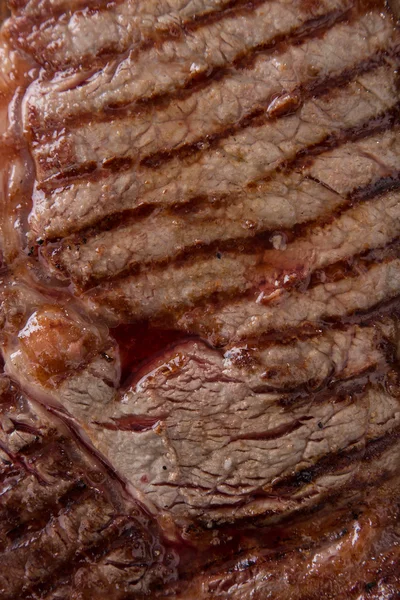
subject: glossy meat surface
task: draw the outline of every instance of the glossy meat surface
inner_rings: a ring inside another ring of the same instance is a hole
[[[365,0],[114,0],[11,0],[9,9],[0,8],[0,124],[0,349],[0,600],[157,600],[395,600],[400,597],[400,161],[399,80],[400,34],[396,4]]]

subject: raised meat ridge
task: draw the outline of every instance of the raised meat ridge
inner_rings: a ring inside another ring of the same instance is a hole
[[[169,0],[142,2],[135,0],[10,0],[11,15],[0,31],[0,280],[0,340],[3,362],[0,377],[0,597],[9,600],[201,599],[280,600],[396,600],[400,588],[399,519],[400,410],[399,351],[400,241],[399,31],[394,5],[371,0]]]

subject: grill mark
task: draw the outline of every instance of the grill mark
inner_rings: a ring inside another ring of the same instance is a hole
[[[296,509],[294,509],[295,515],[299,517],[314,514],[317,510],[322,509],[328,500],[338,500],[349,491],[356,492],[364,492],[371,484],[371,480],[368,484],[364,481],[356,481],[341,487],[339,492],[320,494],[320,499],[316,505],[310,505],[298,503]],[[242,517],[236,514],[235,517],[239,521],[242,526],[246,523],[256,525],[257,523],[264,524],[266,519],[271,517],[275,520],[278,517],[280,523],[288,522],[293,516],[293,509],[287,514],[280,509],[271,509],[263,510],[261,514],[251,518],[246,516]],[[237,510],[246,506],[249,502],[249,498],[241,498],[233,503],[222,503],[212,505],[213,510],[233,508]],[[274,498],[275,494],[265,493],[261,490],[252,493],[251,498],[253,502],[262,500],[266,498]],[[372,481],[372,485],[385,481],[385,477],[375,477]],[[306,488],[307,483],[313,483],[313,479],[309,481],[304,481],[304,485],[296,492]],[[286,500],[290,499],[289,494],[282,494],[282,499]],[[159,484],[171,487],[179,487],[172,484]],[[185,489],[191,486],[178,486]],[[357,459],[355,459],[353,464],[357,464]],[[224,495],[219,491],[219,495]],[[306,474],[303,479],[306,479]],[[307,500],[311,499],[308,496]]]
[[[57,582],[64,580],[70,580],[80,567],[87,565],[89,561],[95,563],[99,561],[109,553],[114,546],[123,545],[125,540],[128,545],[130,541],[129,537],[134,536],[136,532],[143,535],[139,526],[135,523],[135,519],[131,518],[127,515],[122,514],[111,519],[106,528],[109,532],[98,542],[80,552],[77,552],[72,559],[62,565],[38,584],[29,586],[29,591],[33,598],[37,598],[36,593],[41,597],[57,586]]]
[[[360,448],[356,447],[350,450],[337,452],[326,456],[321,459],[314,465],[308,468],[301,470],[294,475],[289,476],[272,486],[272,491],[278,495],[289,495],[300,490],[308,484],[314,481],[319,477],[339,471],[350,467],[357,462],[369,462],[380,457],[386,450],[395,445],[400,439],[400,426],[377,438],[369,440],[364,447]]]
[[[348,492],[351,492],[351,497],[354,501],[354,492],[362,493],[369,491],[373,485],[375,487],[387,484],[388,480],[392,480],[396,478],[396,474],[385,472],[367,481],[362,479],[357,479],[349,484],[346,484],[339,489],[333,492],[326,492],[320,495],[320,501],[315,505],[307,505],[296,508],[295,517],[292,513],[280,515],[279,523],[283,525],[293,522],[293,519],[300,519],[313,517],[319,511],[326,510],[327,506],[337,503],[343,507],[343,498],[348,497]],[[276,512],[266,512],[258,518],[249,519],[247,516],[241,521],[243,524],[248,523],[261,522],[261,527],[263,524],[263,517],[268,516],[276,517]],[[360,506],[357,504],[357,510],[351,511],[349,516],[349,505],[346,501],[345,508],[341,509],[346,511],[346,517],[352,519],[358,518]],[[347,533],[346,529],[341,528],[341,532],[337,534],[338,539]],[[255,498],[263,498],[266,494],[260,492],[255,495]],[[286,558],[283,555],[278,558]],[[396,444],[392,443],[389,448]],[[384,454],[384,450],[380,455]],[[359,497],[358,503],[361,501]]]
[[[277,341],[284,343],[300,336],[305,338],[314,336],[329,328],[341,328],[348,325],[366,325],[373,324],[374,319],[380,319],[385,315],[393,316],[400,315],[400,294],[396,294],[390,298],[386,298],[365,309],[357,309],[349,311],[338,316],[320,316],[316,322],[307,322],[300,325],[291,326],[287,325],[279,329],[269,328],[258,335],[258,341],[262,343]],[[339,272],[347,277],[355,278],[373,268],[377,261],[390,264],[394,257],[400,256],[400,239],[391,245],[391,253],[389,246],[377,251],[365,258],[361,255],[352,256],[352,264],[341,261],[328,267],[334,275],[336,265]],[[207,296],[200,297],[196,302],[196,308],[203,312],[211,306],[217,311],[233,301],[248,299],[251,303],[255,301],[254,291],[249,290],[242,292],[214,292]],[[169,327],[173,328],[185,315],[188,309],[187,304],[181,304],[173,307],[173,315],[170,309],[158,310],[152,317],[152,321],[155,326]],[[121,322],[131,323],[136,321],[132,318],[132,314],[121,305],[117,304],[118,312]],[[301,281],[299,286],[291,286],[292,290],[303,293],[310,289],[310,281]],[[116,305],[106,295],[102,300],[104,305],[114,310]],[[200,332],[197,326],[193,331],[193,322],[184,325],[184,330],[191,333]],[[215,347],[226,345],[227,341],[219,342],[217,333],[217,339],[212,342]],[[208,323],[206,335],[202,328],[202,336],[206,338],[210,335]],[[254,336],[247,334],[245,338],[254,340]],[[387,249],[390,256],[385,260],[384,256]],[[320,269],[319,276],[325,271]],[[104,290],[100,290],[100,297],[104,291]],[[240,341],[245,341],[242,335]],[[314,281],[316,285],[321,282]]]
[[[204,151],[204,147],[211,148],[215,147],[219,141],[240,131],[250,126],[265,124],[269,119],[275,119],[289,114],[294,111],[294,106],[290,101],[288,104],[288,111],[275,113],[275,99],[269,98],[264,107],[257,108],[248,115],[242,119],[236,124],[223,129],[218,132],[199,139],[195,143],[185,144],[178,148],[163,152],[155,153],[142,158],[139,165],[155,169],[164,164],[175,157],[182,159],[202,151]],[[300,86],[289,96],[300,99],[296,104],[296,111],[303,102],[305,98],[315,95],[322,94],[326,89],[327,82],[312,83],[311,85]],[[353,72],[349,73],[344,72],[341,77],[335,81],[336,87],[344,84],[353,78]],[[397,114],[399,108],[399,103],[395,110]],[[360,73],[365,72],[362,65]],[[327,146],[329,148],[329,140],[326,140]],[[377,122],[374,127],[380,127]],[[353,139],[350,137],[346,141]]]
[[[384,315],[390,316],[395,314],[398,318],[400,315],[400,294],[391,299],[382,301],[370,308],[365,310],[361,309],[352,312],[342,316],[341,318],[325,317],[326,326],[334,326],[338,327],[348,325],[357,324],[361,324],[365,325],[372,324],[375,318],[380,318]]]
[[[353,203],[371,200],[378,196],[390,191],[396,190],[400,188],[400,173],[398,172],[390,176],[384,177],[370,183],[368,186],[357,188],[351,193]]]
[[[352,498],[350,503],[342,504],[340,493],[323,493],[321,502],[316,506],[300,508],[296,511],[296,516],[290,515],[283,515],[279,522],[278,526],[268,525],[268,536],[263,535],[265,524],[262,520],[259,524],[260,534],[255,545],[243,549],[239,547],[232,550],[228,563],[226,553],[206,559],[204,566],[210,574],[223,576],[237,569],[236,565],[240,564],[240,571],[247,570],[256,564],[265,565],[274,562],[280,563],[287,561],[288,557],[298,554],[300,548],[309,551],[315,548],[321,548],[326,542],[330,543],[334,540],[339,540],[349,534],[348,526],[361,518],[366,509],[371,510],[366,501]],[[329,514],[325,513],[322,517],[323,526],[317,529],[322,533],[316,538],[302,535],[297,532],[287,537],[282,535],[287,527],[292,533],[299,524],[301,529],[304,525],[304,517],[307,517],[308,523],[312,522],[312,517],[319,511],[326,511],[327,506],[334,506],[336,517],[333,523]],[[373,486],[379,494],[379,488],[387,483],[387,474],[382,474],[367,483],[359,481],[351,488],[361,491],[367,491]],[[245,518],[241,520],[241,528],[245,532],[248,524],[252,529],[257,519],[253,517],[252,519]],[[180,573],[180,582],[189,580],[193,578],[193,573],[190,569]],[[199,521],[196,525],[195,533],[200,533],[207,527]],[[390,484],[392,489],[396,483],[396,476],[392,474]],[[387,521],[392,521],[393,517],[389,518],[389,513],[386,513]],[[226,530],[226,525],[222,528],[216,525],[217,529]],[[343,491],[348,490],[348,486],[344,486]],[[256,551],[257,555],[252,554]]]
[[[395,240],[383,247],[374,248],[331,264],[323,269],[319,269],[311,275],[307,283],[307,289],[312,289],[317,286],[322,282],[331,283],[346,278],[354,278],[358,277],[363,268],[371,266],[377,263],[381,263],[400,256],[400,237],[397,237]]]
[[[314,158],[323,153],[338,147],[347,142],[355,142],[392,129],[400,123],[400,101],[394,105],[394,106],[370,119],[359,126],[345,130],[336,134],[328,135],[323,141],[303,149],[299,151],[293,159],[283,164],[280,169],[284,172],[289,172],[296,169],[301,169],[312,166]],[[386,183],[382,182],[383,188],[385,188]]]
[[[320,404],[328,402],[333,402],[337,403],[342,402],[349,398],[355,401],[359,395],[365,393],[368,389],[372,389],[372,384],[384,384],[391,371],[391,366],[383,362],[373,366],[367,367],[364,371],[357,375],[341,380],[337,377],[328,377],[317,390],[312,390],[308,384],[299,386],[295,389],[282,391],[285,396],[279,399],[278,403],[284,410],[291,410],[294,406],[298,407],[307,403]]]
[[[285,237],[287,242],[291,243],[297,238],[306,236],[313,227],[327,225],[360,202],[365,202],[385,193],[400,188],[400,172],[371,181],[368,185],[343,196],[343,201],[335,211],[323,217],[295,225],[291,228],[278,228]],[[259,244],[261,251],[272,247],[271,236],[276,230],[262,229],[252,233],[251,229],[246,232],[246,236],[224,240],[215,240],[209,243],[201,244],[195,242],[173,255],[168,256],[164,259],[153,260],[145,264],[169,264],[175,261],[181,261],[188,257],[204,256],[219,251],[231,251],[239,243],[243,248],[242,252],[253,252]],[[109,216],[101,220],[98,224],[81,230],[70,240],[71,244],[86,244],[88,239],[100,233],[127,227],[131,223],[136,223],[147,218],[156,210],[163,208],[158,205],[143,205],[137,209],[127,210]],[[367,125],[336,136],[330,136],[320,144],[311,147],[310,156],[315,157],[319,151],[323,152],[346,142],[361,139],[377,131],[385,130],[388,125],[393,125],[393,121],[398,120],[398,106],[396,112],[387,114],[385,118],[377,117],[371,131],[369,127],[371,120]],[[61,238],[47,240],[47,245],[42,249],[42,254],[53,263],[64,275],[68,276],[68,268],[57,260],[68,240],[64,240],[64,246],[52,248],[52,244],[61,243]],[[210,203],[208,197],[199,197],[179,205],[164,208],[165,213],[173,218],[178,214],[198,209]],[[140,263],[131,263],[128,267],[111,278],[103,278],[99,276],[92,276],[85,285],[86,289],[102,279],[117,280],[127,275],[137,273],[140,269]],[[306,151],[301,151],[293,160],[283,165],[281,170],[287,172],[294,168],[300,168],[310,161]],[[212,205],[218,205],[230,201],[232,197],[224,195]],[[311,176],[305,176],[320,185],[325,185]],[[44,241],[39,240],[39,246]]]
[[[256,56],[260,53],[268,53],[275,50],[278,54],[291,45],[302,45],[308,38],[321,36],[329,29],[335,25],[347,20],[350,25],[361,14],[352,7],[342,11],[337,9],[320,16],[312,18],[306,21],[296,30],[287,34],[279,34],[270,42],[260,43],[249,51],[239,54],[232,62],[233,66],[238,69],[248,69],[253,67]]]
[[[357,278],[361,272],[373,266],[378,263],[386,263],[396,258],[400,257],[400,235],[390,243],[383,247],[374,248],[348,257],[344,259],[328,265],[322,269],[318,269],[310,275],[306,282],[299,282],[289,285],[288,288],[296,289],[301,291],[309,290],[321,284],[321,282],[332,283],[344,279],[353,278]]]
[[[269,1],[267,0],[225,0],[219,9],[193,14],[190,18],[183,22],[178,26],[169,25],[168,28],[156,28],[156,32],[143,40],[135,50],[135,54],[140,51],[145,49],[157,42],[180,38],[186,33],[196,30],[204,26],[220,21],[226,16],[239,16],[250,12],[255,8]],[[109,9],[110,0],[99,0],[96,5],[89,8],[84,4],[77,6],[73,11],[65,7],[45,13],[24,17],[32,30],[36,26],[44,27],[47,21],[56,21],[67,12],[71,18],[78,12],[83,12],[87,13],[91,16],[100,12],[107,12]],[[123,52],[111,49],[111,53],[106,50],[97,55],[92,56],[90,60],[90,66],[97,65],[101,66],[107,63],[114,53],[120,55],[124,53],[129,53],[132,46],[128,46]],[[117,6],[126,3],[126,0],[113,0],[112,5]],[[95,61],[96,57],[104,59],[101,61]],[[168,11],[161,16],[169,15]]]
[[[225,252],[233,252],[237,251],[239,255],[259,253],[261,255],[265,250],[273,249],[273,236],[277,230],[266,228],[253,233],[249,230],[246,237],[229,238],[225,240],[217,239],[209,243],[201,243],[196,242],[188,245],[180,251],[162,258],[149,261],[144,264],[137,262],[131,262],[127,267],[111,276],[92,275],[84,282],[80,282],[77,278],[70,275],[67,264],[60,261],[59,257],[63,253],[64,246],[53,248],[51,243],[41,248],[41,253],[64,277],[72,279],[77,287],[82,290],[88,290],[95,286],[104,282],[110,283],[120,281],[129,276],[137,275],[151,267],[163,268],[172,265],[183,265],[188,259],[192,263],[197,260],[207,260],[214,254],[219,255]],[[290,228],[279,228],[279,234],[283,236],[287,244],[292,244],[296,239],[306,238],[314,228],[326,226],[359,204],[370,201],[388,192],[400,189],[400,171],[390,176],[373,181],[365,187],[357,189],[343,197],[343,202],[331,213],[323,217],[297,224]],[[88,238],[99,233],[98,229],[93,230],[88,229],[79,235],[78,239],[69,242],[75,244],[86,244]],[[124,221],[119,221],[114,225],[114,229],[122,228],[134,220],[134,215],[123,215]],[[340,261],[342,266],[341,271],[349,272],[348,262],[350,258]],[[327,277],[328,266],[324,270],[318,269],[318,276]],[[310,287],[319,283],[318,277],[311,276]],[[336,273],[338,273],[338,263],[334,263]],[[175,212],[173,208],[170,212],[172,219]]]
[[[216,81],[221,81],[234,70],[240,70],[250,68],[256,57],[261,53],[277,55],[285,52],[292,45],[299,45],[314,37],[321,36],[335,25],[347,20],[351,22],[356,20],[356,15],[352,14],[351,9],[343,11],[337,9],[324,15],[312,18],[290,32],[275,35],[269,42],[259,44],[240,54],[230,63],[212,68],[203,73],[195,73],[188,78],[185,84],[170,92],[156,93],[150,96],[127,102],[114,103],[104,107],[102,111],[88,112],[82,112],[77,115],[63,116],[62,127],[68,125],[72,128],[77,128],[86,122],[100,123],[123,118],[131,115],[147,113],[154,109],[165,108],[174,101],[186,99],[196,92],[200,92]],[[51,141],[53,136],[53,129],[58,127],[59,123],[51,118],[45,127],[41,125],[33,127],[33,139],[38,142]],[[255,7],[263,4],[269,0],[256,0]],[[147,159],[151,162],[157,161],[157,156]],[[259,109],[260,114],[265,111],[265,107]],[[348,15],[352,15],[351,20]],[[270,98],[266,103],[270,103]]]
[[[225,252],[232,252],[237,250],[238,243],[241,244],[237,254],[243,255],[244,254],[251,255],[257,251],[261,252],[266,249],[272,248],[272,244],[270,238],[272,231],[267,231],[256,234],[250,239],[243,238],[232,239],[222,242],[218,240],[210,244],[189,246],[179,254],[173,257],[168,257],[164,260],[147,263],[145,267],[137,263],[131,265],[125,269],[112,276],[100,278],[96,277],[90,277],[85,284],[74,283],[80,290],[85,291],[89,290],[97,284],[106,283],[116,283],[130,276],[138,275],[152,266],[157,266],[157,268],[162,268],[173,264],[179,266],[185,264],[186,259],[190,258],[192,263],[194,258],[196,261],[207,260],[214,253],[218,251]],[[68,271],[67,266],[57,262],[58,251],[56,250],[52,254],[51,259],[58,271],[68,277]]]
[[[81,502],[87,493],[87,489],[82,479],[71,483],[71,487],[67,491],[63,493],[61,497],[56,496],[43,507],[41,511],[32,518],[16,525],[6,532],[9,542],[14,548],[24,544],[24,539],[28,539],[39,532],[44,530],[46,526],[52,519],[56,519],[62,509],[68,506]],[[1,549],[6,550],[8,546]],[[2,518],[8,518],[3,515]]]
[[[255,393],[274,393],[281,394],[284,396],[277,402],[283,407],[289,409],[300,404],[311,401],[320,403],[330,400],[334,397],[340,400],[347,396],[359,393],[365,391],[370,383],[383,382],[392,366],[387,364],[382,359],[375,364],[366,366],[356,374],[350,376],[346,378],[341,377],[342,371],[329,375],[316,387],[313,380],[291,386],[286,386],[280,387],[268,385],[260,385],[251,389]]]
[[[349,326],[356,325],[361,327],[374,326],[376,321],[380,322],[385,317],[400,317],[400,294],[390,299],[380,302],[371,308],[365,311],[357,311],[357,314],[350,314],[337,319],[324,319],[324,322],[316,324],[310,323],[303,323],[302,325],[279,330],[271,330],[262,333],[256,338],[245,338],[248,343],[256,344],[261,347],[265,347],[272,343],[292,344],[299,339],[305,340],[322,335],[325,331],[332,330],[341,330]]]
[[[133,209],[127,209],[113,213],[95,222],[90,226],[75,230],[73,234],[77,236],[78,243],[86,244],[89,238],[103,232],[114,230],[118,229],[135,222],[144,221],[159,209],[159,205],[149,204],[143,204]],[[208,202],[207,198],[202,197],[200,198],[194,198],[183,205],[189,210],[197,206]],[[40,247],[45,242],[47,244],[54,244],[58,243],[67,238],[57,237],[50,237],[45,240],[39,238],[37,242]],[[172,209],[170,214],[174,214],[175,211]],[[180,212],[178,207],[176,212]]]
[[[314,340],[316,344],[319,340],[324,339],[326,333],[329,333],[326,328],[319,328],[313,331],[299,327],[292,336],[282,337],[282,340],[278,339],[263,337],[247,338],[244,345],[240,343],[239,348],[242,351],[245,347],[248,353],[244,358],[235,359],[231,358],[233,366],[240,368],[248,368],[253,364],[253,360],[258,361],[257,352],[265,350],[274,346],[281,347],[294,347],[299,343]],[[383,354],[387,362],[394,368],[397,360],[396,358],[397,349],[395,344],[386,339],[381,332],[382,319],[377,317],[373,325],[374,332],[379,331],[380,342],[376,345]],[[338,331],[347,331],[352,330],[354,326],[337,326],[333,325],[329,330]],[[223,349],[224,357],[231,352],[232,348],[237,349],[237,344],[227,346]],[[366,325],[358,328],[367,331],[370,327]],[[347,369],[347,365],[343,368]],[[353,339],[355,334],[353,333]]]
[[[394,318],[400,316],[400,295],[392,299],[380,303],[369,312],[368,317],[360,322],[343,324],[340,320],[329,324],[325,323],[314,326],[310,323],[305,323],[297,327],[293,327],[288,330],[272,331],[261,333],[258,337],[246,338],[245,342],[246,346],[254,347],[257,350],[262,350],[273,345],[288,346],[293,346],[299,341],[305,341],[319,338],[329,331],[342,331],[349,327],[356,325],[363,328],[379,326],[385,317]],[[397,347],[392,343],[387,340],[383,340],[379,345],[385,357],[386,362],[392,372],[398,371],[397,358]],[[329,385],[333,386],[337,382],[340,384],[344,382],[349,382],[351,378],[345,379],[338,379],[337,376],[334,382],[331,378]],[[373,372],[367,368],[359,375],[364,376],[368,376]],[[300,385],[296,388],[288,391],[295,392],[298,390],[302,391]],[[278,389],[278,392],[287,393],[288,389]],[[277,388],[271,388],[271,391],[276,391]],[[308,391],[315,391],[315,388]],[[383,363],[379,365],[383,367]]]
[[[346,326],[351,325],[355,325],[364,326],[373,325],[375,320],[380,320],[385,316],[395,316],[400,317],[400,293],[391,299],[379,302],[375,305],[365,310],[357,310],[338,317],[324,317],[324,322],[317,325],[310,324],[306,324],[299,327],[289,328],[282,330],[271,330],[261,335],[259,339],[264,342],[292,340],[298,336],[311,337],[323,331],[330,329],[341,329]]]
[[[152,170],[156,170],[175,158],[184,159],[216,149],[221,141],[240,132],[246,128],[262,126],[288,116],[302,107],[306,101],[314,97],[323,97],[338,88],[350,83],[357,77],[384,65],[387,57],[384,51],[350,69],[345,70],[341,75],[333,77],[327,77],[324,81],[300,87],[288,95],[266,99],[264,106],[257,108],[238,122],[194,142],[168,151],[147,155],[140,160],[139,165]],[[37,183],[37,189],[49,192],[83,179],[93,182],[105,179],[111,174],[131,169],[137,162],[134,157],[113,157],[103,162],[100,167],[94,160],[72,168],[66,169]],[[294,159],[282,163],[282,169],[286,163],[286,171],[301,165],[301,158],[306,155],[316,155],[347,141],[353,141],[393,126],[398,121],[400,108],[400,101],[391,108],[371,119],[362,126],[345,130],[340,134],[334,134],[298,153]],[[276,101],[285,98],[282,110],[276,111]],[[127,216],[127,210],[123,213]],[[249,183],[248,188],[253,184]]]

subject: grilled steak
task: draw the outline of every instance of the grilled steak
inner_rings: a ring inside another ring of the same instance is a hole
[[[191,600],[394,600],[400,597],[400,153],[399,6],[377,0],[114,0],[10,0],[8,8],[0,4],[0,185],[0,347],[0,600],[123,600],[148,598]]]

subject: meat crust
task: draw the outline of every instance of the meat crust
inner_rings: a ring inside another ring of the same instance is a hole
[[[395,4],[371,0],[71,0],[10,0],[8,9],[0,4],[0,151],[0,565],[0,598],[6,600],[225,600],[396,600],[400,593],[400,393],[399,366],[400,256],[399,15]]]

